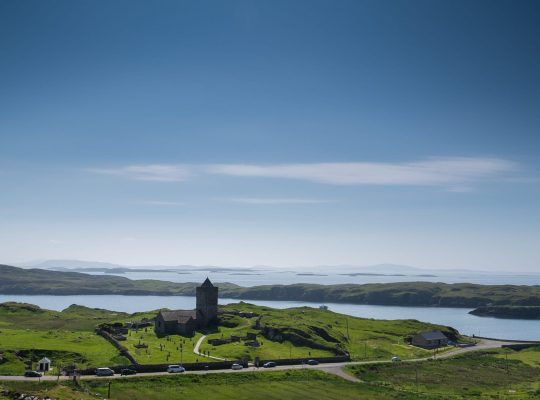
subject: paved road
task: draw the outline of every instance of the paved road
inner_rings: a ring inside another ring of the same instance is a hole
[[[273,368],[257,368],[253,367],[245,368],[240,371],[235,371],[230,369],[214,370],[192,371],[187,371],[183,374],[191,374],[200,375],[218,373],[257,372],[264,372],[278,370],[318,369],[336,375],[353,382],[359,382],[358,379],[344,371],[343,367],[350,365],[362,365],[391,363],[392,361],[382,360],[376,361],[364,361],[333,363],[322,363],[316,366],[302,365],[289,365],[277,366]],[[438,354],[434,357],[437,359],[442,359],[451,357],[468,352],[497,348],[510,344],[516,344],[516,342],[508,342],[482,339],[477,345],[469,347],[459,348]],[[170,375],[166,372],[156,372],[154,373],[140,373],[136,375],[126,376],[116,375],[112,377],[98,377],[91,375],[85,376],[81,376],[81,380],[104,379],[127,379],[136,377],[157,376]],[[0,381],[37,381],[39,378],[28,378],[21,376],[0,376]],[[65,380],[73,379],[70,377],[45,376],[39,379],[48,381]],[[409,362],[419,362],[434,358],[430,356],[431,357],[403,360]],[[196,347],[197,351],[200,343],[197,343]],[[201,343],[204,337],[199,340]]]

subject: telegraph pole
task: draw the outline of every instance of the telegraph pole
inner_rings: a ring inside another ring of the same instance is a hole
[[[367,339],[364,343],[364,358],[367,358]]]

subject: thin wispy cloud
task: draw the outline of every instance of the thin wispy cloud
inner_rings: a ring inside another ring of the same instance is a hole
[[[292,198],[232,198],[226,200],[236,203],[248,204],[259,205],[286,205],[303,204],[320,204],[332,202],[330,200],[318,199]]]
[[[134,180],[166,182],[185,181],[191,176],[191,170],[190,166],[158,164],[144,164],[142,165],[131,165],[113,168],[94,168],[87,170],[89,171],[101,174],[117,176]]]
[[[454,188],[469,187],[475,183],[506,178],[508,174],[516,171],[519,167],[512,161],[496,158],[452,157],[454,158],[430,158],[425,160],[405,163],[357,162],[270,164],[204,164],[200,165],[180,164],[160,165],[156,164],[142,165],[132,165],[115,168],[90,169],[91,172],[117,176],[137,180],[170,182],[187,180],[194,177],[204,175],[212,175],[253,178],[293,179],[333,185],[387,185],[446,186]]]
[[[516,169],[516,165],[510,161],[499,159],[473,158],[446,158],[444,159],[431,159],[424,161],[408,163],[379,163],[365,162],[343,163],[288,164],[274,165],[248,165],[240,164],[216,165],[209,168],[212,173],[234,176],[294,179],[310,181],[320,183],[340,185],[419,185],[423,186],[444,185],[472,182],[493,178]]]
[[[136,201],[134,202],[135,204],[151,206],[162,206],[169,207],[182,206],[186,204],[182,202],[172,201],[152,200],[139,200],[141,201]]]

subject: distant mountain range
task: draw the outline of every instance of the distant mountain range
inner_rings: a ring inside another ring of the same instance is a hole
[[[391,264],[380,264],[369,266],[341,265],[324,265],[308,267],[304,266],[290,267],[286,268],[259,265],[250,267],[236,267],[183,265],[171,266],[158,265],[132,266],[103,262],[63,259],[44,260],[14,264],[20,267],[28,267],[62,271],[95,272],[109,273],[144,272],[170,272],[193,271],[224,272],[250,272],[273,271],[285,272],[326,274],[330,271],[336,274],[352,276],[369,275],[409,276],[430,277],[466,274],[471,275],[495,274],[499,275],[514,274],[517,272],[500,272],[459,269],[448,269],[420,268],[412,266]],[[524,274],[529,275],[534,274],[529,272]]]

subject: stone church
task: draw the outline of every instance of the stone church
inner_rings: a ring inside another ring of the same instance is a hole
[[[155,331],[159,334],[179,334],[185,336],[192,336],[196,329],[203,329],[217,322],[218,310],[218,287],[214,286],[207,277],[202,285],[196,288],[196,310],[182,310],[160,311],[155,319]]]

